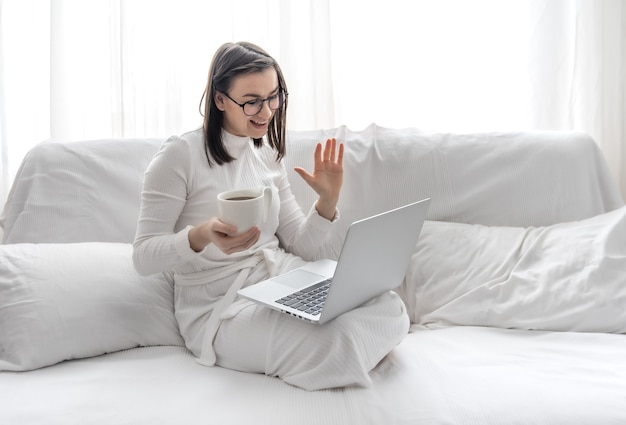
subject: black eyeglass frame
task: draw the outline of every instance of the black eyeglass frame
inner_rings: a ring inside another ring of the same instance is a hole
[[[242,108],[244,115],[249,116],[254,116],[258,114],[262,109],[265,102],[267,102],[270,109],[274,111],[280,109],[285,103],[287,99],[288,92],[284,91],[280,91],[276,94],[264,99],[258,99],[252,100],[242,103],[237,102],[237,101],[224,92],[220,92],[223,94],[229,99],[236,104]],[[246,106],[253,107],[256,102],[260,102],[257,110],[252,114],[246,113]],[[277,108],[272,108],[270,103],[274,98],[278,98],[282,95],[282,100]]]

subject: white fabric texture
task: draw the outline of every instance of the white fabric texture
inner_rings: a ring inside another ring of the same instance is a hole
[[[51,243],[74,242],[132,242],[137,224],[138,208],[144,171],[161,142],[159,139],[110,139],[78,142],[48,142],[39,144],[28,153],[21,165],[0,220],[0,224],[4,229],[3,243]]]
[[[223,321],[215,340],[215,348],[218,365],[241,371],[265,374],[282,378],[287,383],[309,390],[316,390],[349,386],[368,387],[371,383],[370,371],[406,337],[409,327],[409,319],[405,308],[399,296],[393,292],[388,292],[355,309],[350,311],[323,325],[317,325],[290,318],[280,313],[250,302],[232,306],[233,313],[227,310],[226,315],[231,317]]]
[[[398,289],[410,312],[412,323],[430,329],[458,325],[473,325],[534,330],[622,333],[626,332],[626,206],[585,220],[535,228],[491,227],[456,223],[426,222],[402,287]]]
[[[51,365],[65,360],[94,356],[139,346],[160,345],[183,345],[173,312],[173,283],[160,274],[143,277],[137,274],[132,265],[132,248],[130,244],[108,243],[78,243],[74,244],[16,244],[0,246],[0,370],[29,370]]]
[[[312,392],[300,390],[278,379],[251,373],[237,373],[227,369],[201,367],[184,347],[146,347],[65,363],[27,373],[0,373],[0,423],[27,425],[79,425],[142,424],[165,425],[176,423],[195,425],[211,423],[223,425],[257,424],[261,425],[297,423],[303,425],[335,424],[348,425],[422,425],[445,424],[483,425],[522,425],[587,424],[620,425],[626,422],[626,347],[624,335],[593,333],[525,331],[477,327],[455,327],[446,329],[417,331],[409,334],[371,373],[372,385],[367,388],[353,387]]]

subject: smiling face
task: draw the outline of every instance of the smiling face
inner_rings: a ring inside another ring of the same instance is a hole
[[[243,74],[233,78],[230,88],[227,94],[216,92],[214,96],[215,103],[218,109],[224,114],[223,126],[226,131],[234,135],[256,139],[260,139],[267,133],[269,125],[275,111],[270,108],[268,102],[264,102],[259,112],[252,116],[247,116],[240,105],[252,101],[267,99],[277,94],[280,89],[276,70],[270,67],[262,71]]]

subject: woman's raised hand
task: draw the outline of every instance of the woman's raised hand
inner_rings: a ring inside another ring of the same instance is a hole
[[[314,167],[312,175],[300,167],[293,168],[319,196],[316,206],[318,213],[329,220],[333,220],[335,216],[338,201],[343,180],[343,163],[344,145],[341,143],[337,143],[336,139],[327,139],[323,149],[322,143],[318,143],[315,149],[314,156]]]

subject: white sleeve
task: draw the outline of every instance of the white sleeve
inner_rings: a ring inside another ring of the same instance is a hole
[[[169,270],[173,267],[181,263],[195,258],[201,254],[195,252],[190,248],[188,238],[189,226],[174,234],[174,228],[185,204],[188,187],[190,155],[188,145],[176,137],[172,137],[164,143],[149,165],[146,171],[141,196],[141,204],[136,234],[133,246],[133,262],[138,272],[145,275]]]
[[[314,204],[310,209],[306,215],[297,202],[289,184],[286,171],[283,164],[283,169],[279,186],[280,207],[279,220],[279,226],[277,231],[277,235],[282,245],[287,251],[299,256],[305,260],[311,260],[320,249],[329,236],[332,228],[339,218],[339,212],[337,212],[335,217],[332,222],[319,215]]]

